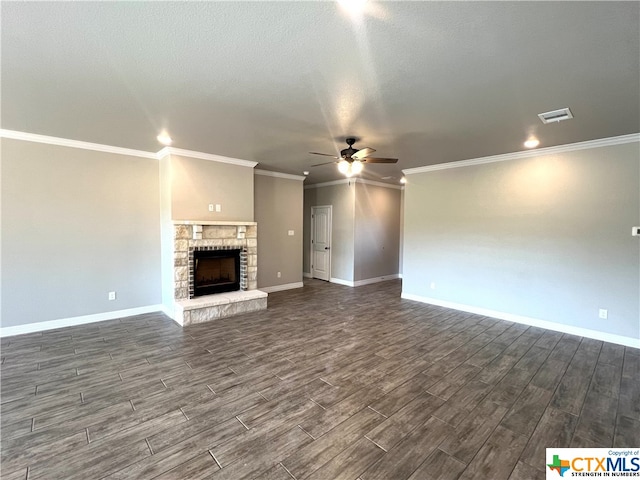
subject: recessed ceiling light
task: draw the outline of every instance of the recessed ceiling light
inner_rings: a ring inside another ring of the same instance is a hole
[[[308,171],[304,171],[303,173],[305,176],[310,174],[310,172]]]
[[[172,144],[172,140],[168,133],[166,131],[162,131],[157,137],[157,140],[162,144],[168,146]]]
[[[338,0],[338,2],[343,9],[352,15],[360,15],[363,11],[365,7],[367,0]]]
[[[407,181],[405,177],[403,177],[400,179],[400,183],[402,184],[406,184]]]
[[[537,138],[533,137],[530,138],[524,142],[524,146],[527,148],[534,148],[538,146],[540,142]]]

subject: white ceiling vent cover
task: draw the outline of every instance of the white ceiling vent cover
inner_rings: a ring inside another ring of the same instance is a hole
[[[556,110],[548,112],[538,114],[538,116],[542,122],[542,123],[546,124],[563,121],[564,120],[572,119],[573,116],[569,108],[564,108],[562,109]]]

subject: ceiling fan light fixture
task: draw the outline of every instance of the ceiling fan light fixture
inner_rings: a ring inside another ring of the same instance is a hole
[[[362,172],[363,168],[363,164],[361,161],[357,160],[355,160],[351,165],[351,172],[356,175]]]
[[[338,169],[341,173],[346,175],[347,173],[351,171],[349,162],[343,159],[338,162]]]

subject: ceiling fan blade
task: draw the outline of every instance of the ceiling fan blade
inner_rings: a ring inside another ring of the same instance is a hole
[[[324,156],[328,156],[334,158],[340,158],[336,156],[335,155],[322,153],[316,152],[308,152],[311,154],[319,155]]]
[[[375,152],[377,150],[367,147],[357,151],[355,154],[353,154],[351,158],[358,159],[362,159]]]
[[[335,164],[337,162],[325,162],[323,163],[311,165],[311,167],[315,167],[325,165],[331,164]]]
[[[399,159],[391,158],[384,158],[368,157],[362,160],[365,162],[368,163],[397,163]]]

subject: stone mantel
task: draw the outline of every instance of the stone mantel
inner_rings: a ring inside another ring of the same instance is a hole
[[[257,222],[251,221],[219,221],[197,220],[174,220],[171,222],[175,225],[198,225],[221,226],[253,226],[257,225]]]

